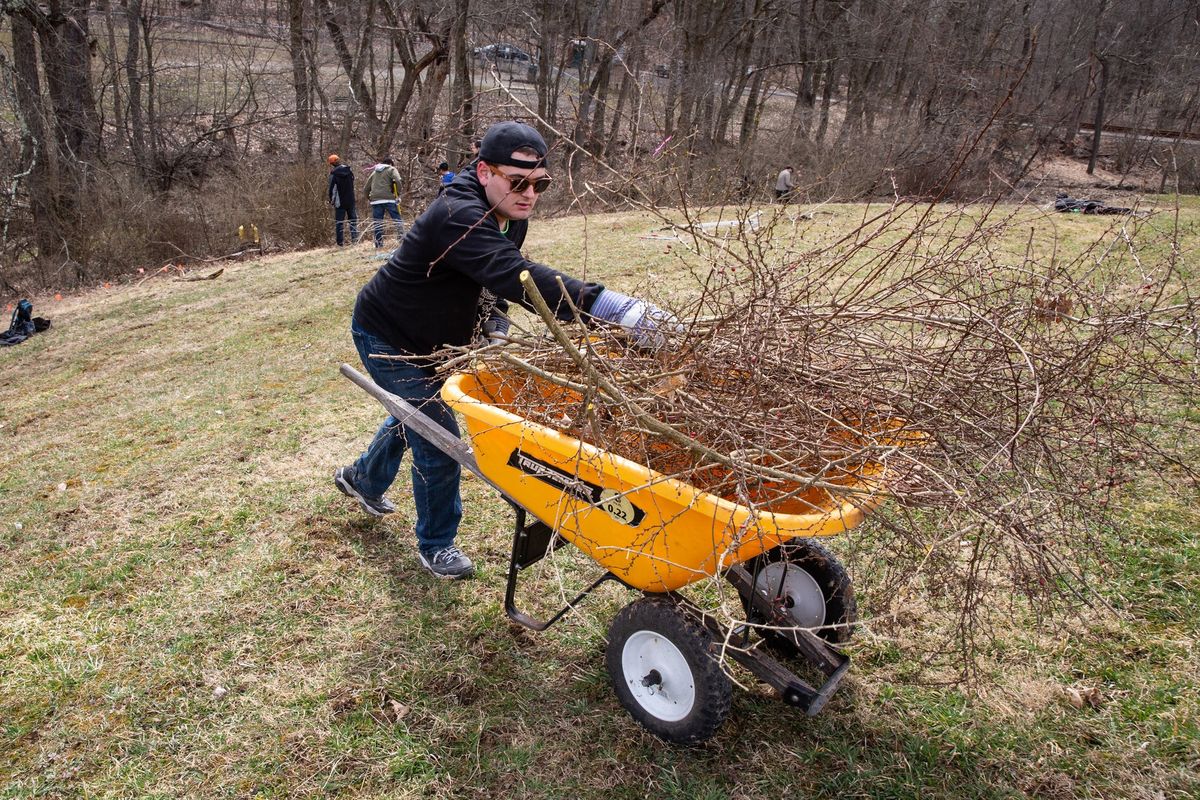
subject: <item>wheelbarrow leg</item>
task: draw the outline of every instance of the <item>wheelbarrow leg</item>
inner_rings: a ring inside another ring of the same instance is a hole
[[[557,536],[553,530],[538,519],[526,525],[527,513],[525,509],[509,500],[515,512],[514,534],[505,595],[505,612],[510,619],[534,631],[543,631],[560,619],[600,585],[616,577],[610,572],[606,572],[548,620],[540,620],[518,609],[515,600],[519,572],[542,559],[546,554],[567,544],[566,540]]]

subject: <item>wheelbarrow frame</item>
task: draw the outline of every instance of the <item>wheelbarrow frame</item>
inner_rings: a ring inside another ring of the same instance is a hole
[[[798,676],[787,664],[768,653],[760,641],[750,644],[752,625],[746,623],[730,630],[675,591],[651,592],[632,586],[608,570],[548,619],[539,619],[517,608],[516,596],[520,573],[570,542],[481,472],[472,445],[449,432],[404,399],[379,387],[368,377],[346,363],[341,365],[340,372],[379,402],[398,423],[425,439],[497,492],[514,511],[515,518],[505,591],[505,613],[511,620],[531,630],[544,631],[585,600],[598,587],[612,580],[646,596],[666,598],[670,603],[701,622],[713,636],[712,657],[727,657],[779,692],[781,700],[813,717],[823,708],[838,687],[851,662],[848,656],[808,629],[793,626],[779,600],[754,589],[757,576],[740,563],[725,569],[723,575],[768,627],[788,628],[798,656],[825,676],[818,688]]]

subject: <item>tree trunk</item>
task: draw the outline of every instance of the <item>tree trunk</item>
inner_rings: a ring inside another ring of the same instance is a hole
[[[166,168],[162,157],[163,137],[159,122],[156,72],[154,66],[154,52],[151,34],[152,18],[144,13],[140,14],[142,43],[145,52],[146,100],[145,106],[147,153],[148,167],[156,177],[156,181],[162,191],[169,191],[173,178],[172,170]]]
[[[126,56],[124,64],[128,97],[129,143],[136,167],[140,175],[144,177],[149,173],[146,155],[146,142],[145,121],[143,117],[140,65],[140,43],[142,19],[142,7],[141,0],[128,0],[126,12],[127,24]]]
[[[861,127],[861,62],[853,62],[847,72],[847,81],[845,107],[845,112],[835,140],[835,146],[841,146],[849,139],[851,135],[860,131]]]
[[[1074,155],[1075,139],[1079,134],[1079,130],[1084,111],[1092,76],[1090,75],[1080,79],[1081,86],[1080,96],[1073,106],[1073,111],[1070,117],[1064,136],[1064,145],[1063,150],[1066,155]],[[1089,52],[1094,54],[1098,49],[1100,33],[1104,16],[1108,8],[1109,0],[1101,0],[1099,7],[1096,11],[1092,28],[1092,34]]]
[[[38,255],[41,259],[48,259],[56,252],[58,244],[55,231],[59,229],[53,216],[53,193],[50,154],[46,139],[45,113],[41,99],[41,85],[38,69],[37,49],[33,27],[27,19],[20,15],[12,15],[12,46],[16,96],[21,145],[20,163],[28,177],[27,186],[32,222],[33,233]],[[5,234],[7,239],[7,217]]]
[[[324,153],[329,151],[327,144],[327,133],[331,126],[332,114],[330,101],[320,82],[319,62],[321,27],[314,22],[317,15],[315,0],[311,7],[314,21],[310,30],[311,35],[303,38],[305,56],[304,60],[308,71],[307,82],[310,92],[309,104],[310,118],[317,127],[318,139],[315,143],[318,152]]]
[[[610,81],[612,72],[612,64],[611,60],[604,60],[597,72],[596,79],[589,86],[589,94],[594,104],[591,123],[587,130],[587,138],[584,144],[592,153],[600,153],[604,146],[602,139],[604,133]]]
[[[95,108],[90,69],[90,45],[88,31],[88,14],[89,0],[66,0],[51,3],[47,23],[38,27],[43,69],[46,78],[47,88],[55,113],[56,137],[76,191],[85,191],[88,187],[99,150],[99,119]]]
[[[437,143],[433,135],[435,117],[442,93],[450,73],[448,56],[444,53],[427,72],[425,79],[419,84],[417,110],[412,128],[422,136],[413,145],[422,156],[428,156],[434,153],[437,147]],[[439,154],[438,159],[445,157]]]
[[[759,99],[763,82],[763,70],[756,70],[752,77],[742,116],[739,137],[739,149],[745,152],[752,148],[756,138],[759,119]]]
[[[705,144],[711,146],[714,142],[714,133],[716,110],[715,92],[705,93],[699,103],[699,114],[695,127]]]
[[[748,83],[757,79],[761,83],[761,71],[753,66],[755,53],[764,54],[769,38],[770,25],[764,25],[768,12],[761,0],[755,0],[750,19],[746,21],[738,32],[730,70],[726,75],[721,88],[720,98],[712,128],[712,141],[723,145],[728,139],[728,129],[739,104],[743,101]],[[746,107],[751,107],[748,99]]]
[[[829,123],[832,98],[838,78],[838,62],[831,57],[825,68],[818,127],[813,139],[819,144],[824,142]]]
[[[32,42],[35,33],[47,92],[53,112],[53,149],[48,141],[47,124],[43,124],[40,137],[32,129],[22,135],[31,146],[37,140],[38,161],[45,160],[49,169],[38,194],[49,207],[39,210],[35,225],[48,227],[47,236],[55,236],[55,242],[39,237],[39,254],[45,258],[58,251],[58,241],[77,263],[85,259],[88,240],[81,232],[81,200],[91,190],[92,176],[100,151],[100,126],[92,89],[88,27],[89,0],[53,0],[44,7],[39,4],[6,5],[5,9],[14,21],[14,37],[21,39],[20,67],[24,74],[22,91],[35,91],[41,81],[31,83],[29,77],[37,77],[37,58]],[[26,98],[21,112],[29,112],[28,126],[40,104]],[[16,31],[18,16],[21,20],[20,32]]]
[[[368,126],[370,139],[379,141],[381,124],[376,112],[374,96],[363,77],[366,69],[366,60],[363,56],[364,46],[360,45],[356,53],[351,53],[344,33],[331,8],[328,0],[317,0],[325,26],[329,31],[334,48],[342,67],[348,78],[353,94],[354,106],[363,110]],[[375,4],[374,0],[368,0],[364,25],[364,44],[373,24]],[[349,127],[346,127],[343,138],[348,139]],[[347,114],[347,126],[349,126],[352,114]]]
[[[447,57],[451,23],[448,17],[444,29],[434,32],[427,21],[419,12],[411,25],[396,15],[395,9],[386,1],[380,4],[391,33],[392,50],[401,63],[403,76],[398,87],[394,87],[388,113],[375,145],[379,152],[385,153],[390,151],[401,123],[418,85],[422,74],[432,66],[444,62]],[[401,31],[411,27],[432,43],[430,49],[417,58],[416,51]],[[429,131],[421,131],[419,121],[413,135],[427,140]]]
[[[556,108],[556,99],[560,78],[554,74],[552,56],[554,49],[552,45],[558,32],[555,11],[559,4],[554,0],[541,0],[538,4],[538,28],[540,35],[537,51],[537,75],[536,88],[538,101],[537,108],[537,115],[553,127]]]
[[[573,139],[578,143],[588,143],[592,146],[601,146],[599,140],[603,135],[604,108],[598,108],[593,112],[592,103],[604,103],[612,67],[617,53],[621,52],[630,37],[640,32],[655,20],[669,0],[651,0],[643,16],[633,24],[618,29],[612,41],[607,44],[595,65],[597,69],[589,81],[584,79],[587,66],[591,63],[588,53],[584,54],[581,64],[580,94],[579,107]],[[598,28],[601,12],[607,12],[608,2],[596,3],[588,26],[589,36]],[[601,127],[593,127],[597,122]]]
[[[821,76],[821,72],[819,67],[810,68],[803,65],[797,70],[796,94],[792,110],[792,122],[789,128],[789,134],[788,138],[789,146],[794,146],[797,139],[807,139],[811,132],[813,116],[813,109],[816,104],[815,88]]]
[[[288,0],[289,28],[289,51],[291,60],[296,113],[295,119],[297,152],[301,161],[309,161],[312,155],[311,96],[308,83],[308,72],[305,60],[304,23],[304,12],[305,0]]]
[[[1087,175],[1093,175],[1101,143],[1105,105],[1105,98],[1108,80],[1108,57],[1096,55],[1096,57],[1100,65],[1100,79],[1093,128],[1092,146],[1087,169]]]
[[[612,118],[612,124],[603,149],[606,156],[615,152],[620,145],[620,129],[623,115],[631,93],[634,82],[626,64],[627,69],[622,71],[622,78],[615,108]]]
[[[126,125],[122,85],[123,64],[119,58],[111,4],[105,3],[103,7],[109,59],[112,67],[109,83],[112,90],[113,127],[120,139],[128,141],[128,131]]]
[[[450,97],[451,137],[447,150],[447,162],[462,167],[470,152],[469,145],[474,136],[473,77],[466,36],[467,21],[470,13],[470,0],[456,0],[450,34],[451,64],[453,73]]]

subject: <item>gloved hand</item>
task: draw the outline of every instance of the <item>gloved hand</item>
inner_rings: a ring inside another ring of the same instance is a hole
[[[666,344],[667,334],[681,331],[682,327],[676,318],[668,312],[650,303],[612,290],[604,289],[591,306],[589,314],[595,318],[619,325],[628,332],[637,346],[652,349],[659,349]]]
[[[510,321],[504,316],[497,315],[490,317],[484,321],[482,327],[489,344],[504,344],[510,328]]]

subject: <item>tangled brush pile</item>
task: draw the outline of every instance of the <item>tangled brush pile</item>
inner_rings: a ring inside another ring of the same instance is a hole
[[[484,347],[469,354],[476,365],[513,382],[514,412],[750,507],[776,510],[810,502],[814,488],[853,500],[855,491],[885,492],[889,499],[871,518],[872,553],[888,556],[873,568],[873,616],[880,632],[915,592],[953,621],[954,652],[969,659],[986,619],[1015,593],[1043,602],[1085,597],[1100,535],[1112,524],[1115,493],[1137,474],[1170,471],[1191,481],[1195,476],[1180,454],[1193,433],[1175,414],[1196,398],[1197,305],[1179,271],[1173,230],[1155,234],[1148,223],[1125,218],[1092,248],[1067,261],[1042,255],[1016,238],[1016,221],[958,212],[943,216],[892,207],[828,247],[780,250],[778,225],[744,226],[741,241],[695,242],[708,268],[697,275],[697,290],[659,299],[682,323],[665,347],[650,353],[623,346],[620,334],[593,326],[552,337],[526,331],[503,347]],[[868,465],[881,465],[887,482],[865,486],[853,478]],[[550,375],[562,392],[533,392]]]

